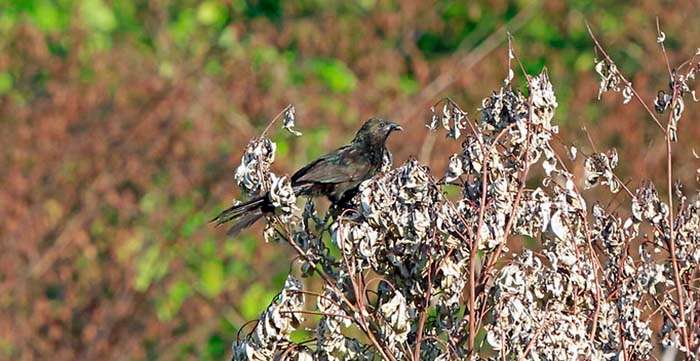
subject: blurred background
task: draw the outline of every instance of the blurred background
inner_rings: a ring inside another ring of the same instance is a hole
[[[230,355],[230,344],[242,324],[257,317],[284,283],[293,254],[287,247],[262,243],[260,227],[233,240],[207,222],[238,195],[232,176],[246,145],[284,105],[295,104],[298,128],[305,134],[298,138],[279,130],[271,135],[278,145],[276,172],[290,173],[313,158],[348,141],[362,120],[374,114],[389,116],[408,129],[403,135],[389,140],[397,163],[412,155],[428,159],[435,174],[441,175],[448,155],[459,148],[459,142],[428,136],[423,124],[429,105],[448,95],[477,119],[481,99],[499,87],[506,73],[506,28],[514,35],[513,45],[527,72],[537,73],[546,65],[560,102],[557,112],[561,142],[577,144],[586,153],[593,151],[581,128],[587,127],[598,150],[617,147],[620,153],[619,174],[634,186],[642,179],[663,176],[665,146],[656,127],[638,104],[622,105],[621,94],[607,94],[597,103],[598,79],[592,68],[595,55],[584,25],[586,19],[648,103],[667,83],[665,64],[656,43],[655,16],[660,17],[672,63],[679,64],[699,48],[699,2],[643,1],[630,4],[614,1],[531,2],[527,1],[342,1],[220,0],[0,0],[0,360],[34,360],[49,356],[54,360],[222,360]],[[697,105],[688,102],[680,127],[676,174],[693,191],[697,163],[690,148],[700,149]],[[582,159],[570,165],[580,175]]]

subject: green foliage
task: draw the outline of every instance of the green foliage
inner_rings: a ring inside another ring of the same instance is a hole
[[[277,293],[266,289],[260,284],[256,283],[249,286],[240,299],[240,309],[241,315],[247,319],[256,319],[262,311],[264,311]]]
[[[220,360],[224,358],[229,348],[228,345],[229,341],[218,334],[211,335],[207,341],[205,357],[206,360]]]
[[[308,139],[302,139],[303,145],[302,149],[306,150],[305,151],[305,158],[307,159],[302,159],[303,162],[309,159],[313,159],[324,153],[323,142],[328,135],[329,131],[326,127],[317,127],[304,132],[309,133]]]
[[[186,220],[181,228],[181,234],[184,238],[188,238],[193,235],[196,231],[200,230],[205,224],[206,226],[207,220],[206,215],[202,213],[193,212],[188,215]]]
[[[261,16],[266,17],[272,20],[279,20],[282,15],[282,1],[278,0],[250,0],[245,2],[244,9],[245,7],[245,15],[250,18],[253,18]]]
[[[419,91],[419,83],[414,78],[409,75],[403,75],[399,78],[399,82],[398,84],[401,91],[409,95],[413,95]]]
[[[311,60],[310,64],[311,70],[331,91],[338,93],[347,93],[356,89],[357,85],[357,79],[354,73],[349,69],[347,65],[338,59],[330,59],[319,58]]]
[[[160,280],[168,271],[169,263],[172,257],[170,253],[161,249],[160,245],[156,244],[152,244],[146,248],[137,260],[136,265],[137,274],[134,285],[135,289],[141,291],[145,291],[152,283],[152,282]]]
[[[200,277],[200,283],[204,294],[209,297],[214,297],[222,291],[224,284],[224,267],[221,261],[214,259],[203,262]]]
[[[157,309],[158,317],[162,320],[171,320],[177,313],[187,298],[192,294],[192,290],[190,284],[181,280],[174,283],[169,287],[165,298],[160,300],[157,305]]]
[[[117,21],[113,11],[103,0],[83,0],[80,5],[80,13],[83,20],[91,30],[100,32],[112,32],[117,26]]]
[[[148,215],[156,211],[162,203],[161,196],[157,190],[154,190],[145,194],[141,199],[139,204],[141,211]]]
[[[300,330],[295,330],[291,333],[290,337],[293,343],[300,343],[308,340],[312,338],[313,338],[313,334],[307,330],[303,330],[299,329]]]
[[[9,73],[5,72],[0,72],[0,95],[4,94],[8,92],[12,89],[13,83],[13,79],[11,75]]]
[[[205,25],[210,25],[221,26],[225,21],[227,17],[227,12],[226,7],[222,5],[222,3],[217,1],[209,0],[210,1],[205,1],[200,4],[197,9],[197,20],[201,23]]]
[[[197,15],[193,9],[182,9],[176,16],[174,21],[169,26],[169,30],[177,44],[181,46],[186,46],[194,32],[197,25]]]

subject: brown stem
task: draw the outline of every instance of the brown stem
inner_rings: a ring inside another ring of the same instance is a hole
[[[483,159],[482,176],[482,190],[478,224],[476,230],[476,235],[474,235],[470,251],[469,259],[470,263],[470,277],[469,282],[470,286],[469,299],[469,351],[472,355],[474,348],[474,344],[476,320],[475,300],[476,286],[475,278],[476,264],[476,258],[480,241],[481,234],[480,230],[483,225],[486,205],[486,197],[487,191],[486,187],[488,172],[488,161],[493,150],[501,136],[503,136],[510,127],[510,126],[501,131],[496,137],[492,145],[487,151],[480,138],[479,140],[481,149],[484,153]]]
[[[674,211],[673,204],[672,171],[672,149],[670,133],[670,127],[672,123],[670,118],[674,115],[672,110],[669,114],[669,119],[666,137],[667,150],[667,180],[668,192],[669,214],[669,227],[670,231],[668,240],[670,253],[674,274],[674,282],[678,297],[678,302],[680,310],[681,330],[685,347],[690,351],[691,344],[687,329],[688,326],[685,317],[685,305],[683,291],[683,286],[680,279],[680,274],[675,249]],[[673,94],[672,109],[677,101],[678,92],[674,85]]]
[[[525,349],[523,355],[518,359],[521,360],[525,360],[528,354],[534,345],[536,340],[539,336],[543,330],[547,328],[551,322],[545,322],[545,323],[542,327],[537,330]]]
[[[673,186],[672,147],[670,134],[671,132],[672,118],[674,115],[674,109],[681,95],[675,81],[663,42],[660,42],[660,44],[668,70],[673,92],[671,107],[667,124],[666,135],[667,174],[668,197],[669,209],[669,247],[674,274],[674,282],[678,297],[678,302],[680,310],[681,329],[684,344],[689,353],[691,351],[691,344],[687,329],[688,325],[685,318],[684,288],[680,278],[680,274],[675,251],[674,207],[673,206]],[[656,19],[657,35],[662,36],[658,16]]]
[[[428,278],[427,282],[428,284],[426,289],[423,307],[421,311],[417,332],[415,347],[413,356],[415,360],[420,360],[420,353],[425,322],[427,318],[427,311],[430,301],[431,296],[432,280],[432,262],[428,268]]]
[[[469,292],[469,335],[468,339],[469,353],[470,357],[474,351],[474,345],[476,320],[475,291],[476,293],[475,284],[476,261],[481,237],[481,227],[483,226],[486,203],[488,169],[488,165],[491,153],[490,148],[487,152],[482,146],[485,152],[483,159],[482,174],[481,189],[481,201],[479,213],[479,218],[476,230],[476,234],[472,241],[469,258],[470,265],[469,278],[469,283],[470,287]]]

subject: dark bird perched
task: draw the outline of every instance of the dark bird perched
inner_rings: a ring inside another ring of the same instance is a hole
[[[326,196],[335,205],[341,205],[348,201],[355,194],[360,183],[374,176],[381,168],[386,149],[385,143],[390,133],[396,130],[403,130],[398,124],[379,118],[371,118],[363,124],[350,144],[343,146],[332,152],[324,155],[300,169],[291,177],[291,184],[296,196]],[[267,213],[271,213],[275,210],[268,193],[241,204],[233,206],[223,211],[211,221],[219,225],[235,220],[228,234],[234,235],[254,223]]]

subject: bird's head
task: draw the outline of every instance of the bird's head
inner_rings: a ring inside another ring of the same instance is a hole
[[[401,126],[391,121],[374,117],[367,120],[358,131],[353,142],[360,143],[371,146],[384,146],[384,144],[389,135],[394,131],[400,131],[404,129]]]

